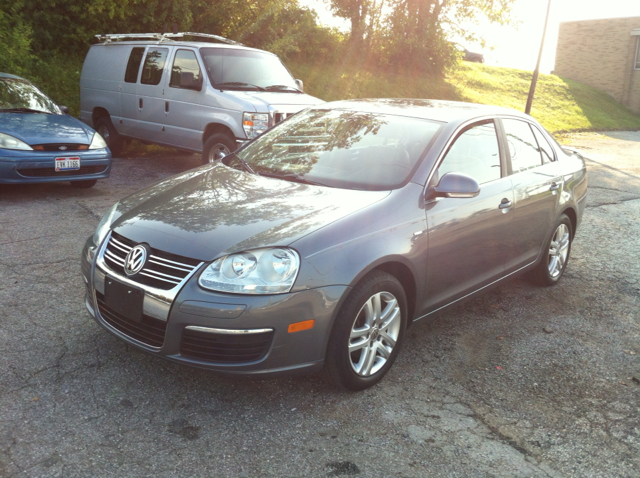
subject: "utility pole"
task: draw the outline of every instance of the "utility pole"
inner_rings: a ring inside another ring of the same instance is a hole
[[[541,43],[537,62],[535,70],[532,79],[529,92],[525,109],[525,114],[530,114],[533,99],[536,87],[538,77],[539,73],[539,68],[544,45],[545,38],[551,3],[551,0],[549,0],[548,3],[545,21]]]

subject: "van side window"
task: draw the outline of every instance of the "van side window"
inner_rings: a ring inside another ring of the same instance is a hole
[[[512,170],[513,174],[537,167],[542,165],[542,157],[536,140],[528,122],[511,119],[501,119],[505,130],[511,162]]]
[[[179,49],[176,53],[172,68],[171,74],[170,87],[190,89],[201,91],[202,83],[202,79],[201,70],[195,55],[194,51]]]
[[[124,81],[130,83],[137,83],[138,74],[145,48],[143,47],[134,47],[131,52],[127,65]]]
[[[168,49],[149,49],[145,59],[141,80],[141,84],[152,85],[158,85],[161,80],[165,62],[168,53]]]

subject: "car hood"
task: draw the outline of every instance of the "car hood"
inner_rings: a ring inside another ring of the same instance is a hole
[[[241,100],[251,102],[258,112],[264,111],[268,111],[270,107],[277,111],[285,109],[287,110],[283,112],[297,112],[304,107],[324,103],[324,101],[318,98],[309,95],[289,92],[271,92],[249,91],[240,91],[224,90],[229,95],[235,97]],[[295,107],[290,111],[286,107]]]
[[[285,246],[323,226],[379,201],[388,195],[389,191],[358,191],[308,185],[259,176],[229,168],[220,163],[201,167],[167,179],[125,198],[118,204],[117,211],[120,215],[111,226],[114,231],[138,243],[146,243],[156,249],[209,262],[223,254],[269,246]]]
[[[37,144],[60,143],[90,144],[93,138],[94,130],[73,117],[68,115],[29,113],[0,113],[0,132],[10,135],[31,145]]]

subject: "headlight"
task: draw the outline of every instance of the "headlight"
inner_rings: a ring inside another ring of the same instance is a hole
[[[93,137],[92,141],[89,147],[90,151],[92,149],[100,149],[107,148],[107,144],[100,134],[96,132]]]
[[[93,242],[98,246],[100,245],[108,233],[114,217],[118,204],[119,203],[115,203],[103,217],[97,227],[95,232],[93,236]]]
[[[29,145],[22,141],[12,136],[0,132],[0,148],[6,149],[17,150],[34,150]]]
[[[243,113],[243,127],[247,138],[252,139],[260,135],[269,128],[269,115],[264,113]]]
[[[299,268],[300,261],[298,255],[294,250],[286,248],[267,248],[237,253],[222,257],[216,260],[203,271],[199,279],[199,285],[204,288],[222,292],[245,294],[264,294],[285,293],[290,291],[295,281]]]

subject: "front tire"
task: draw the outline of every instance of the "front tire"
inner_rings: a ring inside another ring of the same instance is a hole
[[[559,217],[554,226],[554,231],[550,239],[546,242],[541,261],[533,272],[534,279],[539,285],[546,286],[552,286],[558,283],[566,269],[569,258],[573,234],[571,220],[564,214]]]
[[[118,156],[121,154],[123,147],[123,141],[113,125],[109,117],[101,117],[96,120],[95,127],[96,131],[100,134],[107,144],[113,156]]]
[[[408,319],[407,314],[406,295],[401,284],[393,275],[380,271],[374,271],[368,275],[353,289],[340,310],[330,336],[325,362],[326,372],[333,383],[340,388],[353,391],[358,391],[371,387],[380,381],[392,366],[399,352],[403,341]]]
[[[217,162],[237,149],[236,146],[235,141],[226,134],[222,133],[215,133],[208,137],[204,145],[202,155],[202,160],[203,164],[207,164]]]

